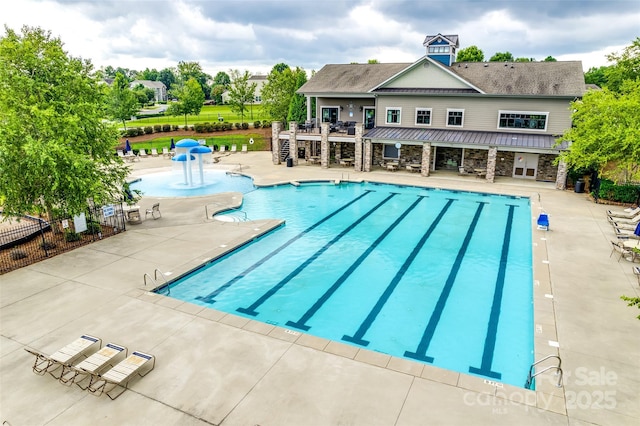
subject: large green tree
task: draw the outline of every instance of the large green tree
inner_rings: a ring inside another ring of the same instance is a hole
[[[614,64],[605,70],[607,81],[607,88],[614,91],[620,91],[625,81],[632,80],[636,80],[640,79],[640,37],[638,37],[620,53],[612,53],[606,56],[608,60]]]
[[[163,68],[158,74],[158,81],[160,81],[164,83],[167,91],[171,90],[173,85],[177,82],[176,76],[174,70],[171,68]]]
[[[190,62],[180,61],[177,67],[178,77],[181,82],[185,83],[192,78],[196,80],[201,87],[202,92],[205,96],[205,100],[209,98],[211,89],[208,83],[208,81],[212,79],[211,76],[203,72],[201,65],[197,62]]]
[[[484,55],[483,51],[473,44],[472,46],[467,47],[459,50],[457,54],[456,61],[459,62],[480,62],[484,61]]]
[[[231,70],[230,73],[231,82],[228,88],[229,101],[228,102],[231,110],[241,116],[241,122],[244,123],[244,117],[248,109],[247,104],[251,105],[255,100],[255,93],[257,85],[258,84],[249,82],[250,75],[248,71],[242,73],[238,70]]]
[[[291,97],[287,119],[289,121],[295,121],[299,123],[304,123],[307,115],[306,106],[306,98],[301,94],[296,94],[295,91],[292,97]],[[299,89],[303,85],[307,82],[306,72],[300,68],[296,68],[295,75],[296,79],[295,90]]]
[[[588,91],[581,100],[577,100],[571,103],[573,127],[565,132],[561,140],[571,142],[570,148],[559,156],[573,169],[581,169],[596,168],[602,176],[610,178],[617,182],[637,181],[640,177],[640,120],[638,120],[640,108],[640,80],[626,80],[619,93],[606,89]]]
[[[0,41],[0,200],[5,214],[14,215],[26,214],[71,215],[86,211],[88,199],[92,199],[97,203],[111,202],[121,194],[121,188],[127,173],[127,167],[113,153],[119,137],[114,125],[104,121],[104,93],[89,61],[71,57],[63,49],[63,42],[43,29],[24,26],[19,33],[5,26],[5,34]]]
[[[607,83],[606,71],[610,67],[606,66],[602,66],[600,67],[592,67],[584,74],[585,78],[585,83],[590,84],[594,84],[600,87],[606,87]]]
[[[199,115],[202,108],[205,97],[200,85],[194,78],[190,78],[186,83],[175,86],[171,93],[171,95],[177,98],[177,102],[172,103],[166,111],[166,114],[174,116],[183,115],[185,120],[185,126],[188,126],[188,114]]]
[[[286,126],[291,99],[295,92],[296,88],[296,76],[288,66],[282,67],[283,64],[276,64],[267,77],[267,81],[261,89],[262,107],[272,120],[283,122]]]
[[[491,62],[513,62],[514,60],[513,54],[507,51],[508,52],[498,52],[493,55],[489,60]]]
[[[107,89],[106,104],[106,113],[108,117],[114,120],[121,121],[126,131],[126,120],[129,120],[139,109],[137,97],[130,88],[126,78],[121,73],[117,73],[111,87]]]

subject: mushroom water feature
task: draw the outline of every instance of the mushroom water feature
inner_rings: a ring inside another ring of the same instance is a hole
[[[203,154],[207,154],[212,152],[210,148],[192,139],[184,139],[176,143],[176,149],[183,152],[175,156],[172,161],[182,162],[185,182],[185,185],[193,186],[193,182],[191,162],[195,160],[197,155],[199,170],[200,184],[204,186]]]

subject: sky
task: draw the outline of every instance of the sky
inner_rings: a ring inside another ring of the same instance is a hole
[[[427,35],[454,34],[459,36],[460,48],[475,45],[483,51],[487,60],[497,52],[510,52],[516,57],[543,59],[550,55],[559,60],[581,60],[584,70],[609,64],[605,55],[621,51],[640,35],[640,0],[522,0],[500,1],[472,0],[440,1],[414,0],[86,0],[20,0],[3,5],[1,35],[7,27],[19,32],[23,25],[43,28],[61,39],[69,55],[89,59],[96,68],[108,66],[138,70],[174,67],[181,61],[197,61],[204,71],[212,76],[221,71],[228,72],[233,69],[254,74],[268,74],[275,64],[282,63],[311,72],[327,64],[364,63],[371,59],[384,63],[416,61],[427,53],[423,43]]]

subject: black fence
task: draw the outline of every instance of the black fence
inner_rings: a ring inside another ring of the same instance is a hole
[[[116,234],[125,230],[125,220],[122,203],[98,207],[92,206],[87,209],[86,213],[73,218],[57,219],[49,222],[41,218],[29,216],[23,216],[19,218],[10,218],[0,223],[0,275],[73,249]]]

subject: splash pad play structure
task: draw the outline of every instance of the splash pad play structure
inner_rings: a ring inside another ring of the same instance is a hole
[[[172,161],[181,162],[183,166],[184,184],[193,187],[193,180],[191,162],[195,160],[197,156],[200,185],[204,185],[203,156],[205,154],[209,154],[213,151],[208,147],[192,139],[183,139],[176,144],[176,156],[172,157]]]

